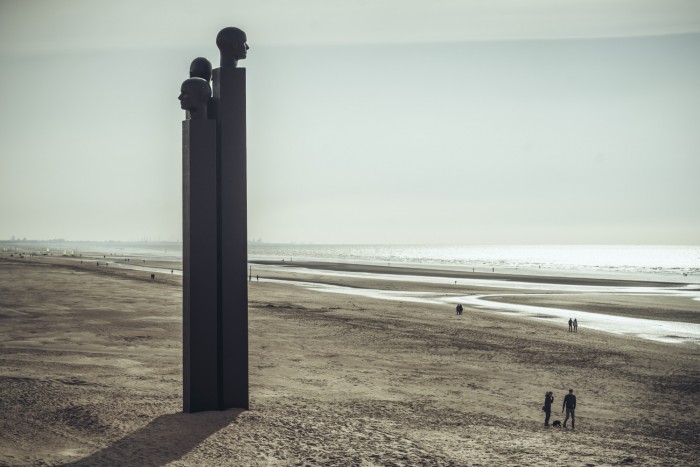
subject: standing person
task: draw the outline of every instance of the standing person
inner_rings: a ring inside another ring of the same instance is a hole
[[[549,422],[551,413],[551,406],[553,402],[554,398],[553,399],[553,394],[551,391],[547,392],[546,391],[544,403],[543,410],[544,411],[546,416],[545,417],[544,426],[547,427],[549,426]]]
[[[573,322],[571,318],[570,318],[568,322],[569,329],[567,330],[570,332],[572,332],[573,328]]]
[[[457,315],[461,315],[463,310],[463,308],[461,304],[458,304],[456,307],[456,313]]]
[[[573,393],[573,389],[569,389],[569,394],[566,395],[563,401],[562,412],[566,409],[566,416],[563,425],[564,429],[570,416],[571,417],[572,429],[575,429],[575,415],[576,401],[576,397]]]
[[[573,323],[574,332],[577,332],[578,322],[577,324],[577,319],[575,319],[574,318]]]

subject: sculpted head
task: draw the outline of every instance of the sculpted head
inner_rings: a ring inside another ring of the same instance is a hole
[[[191,62],[189,74],[190,78],[198,77],[203,79],[207,81],[211,81],[212,71],[212,66],[208,59],[202,57],[198,57]]]
[[[207,119],[207,108],[208,102],[211,96],[211,88],[208,82],[204,79],[196,77],[185,80],[182,84],[179,99],[181,103],[181,108],[190,112],[190,118],[195,119]]]
[[[248,48],[246,34],[241,29],[233,27],[228,27],[221,30],[218,34],[216,39],[216,43],[221,55],[221,67],[237,67],[237,61],[246,58]]]

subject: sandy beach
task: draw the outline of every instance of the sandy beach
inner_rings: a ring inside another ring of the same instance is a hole
[[[565,321],[549,318],[538,319],[466,305],[463,316],[455,316],[454,304],[401,300],[414,292],[459,297],[474,294],[505,294],[513,291],[508,282],[524,280],[521,276],[475,286],[462,283],[376,279],[372,274],[413,275],[388,266],[379,271],[353,266],[362,276],[331,274],[347,267],[311,267],[304,273],[270,264],[254,268],[249,290],[251,410],[182,414],[181,409],[181,275],[160,273],[151,281],[150,273],[55,257],[20,257],[0,255],[0,409],[3,414],[0,435],[0,465],[342,465],[697,465],[700,425],[700,346],[689,342],[668,343],[579,327],[579,333],[568,333]],[[682,294],[540,293],[509,299],[522,304],[557,306],[622,317],[699,324],[700,302]],[[578,396],[576,430],[544,428],[541,408],[546,390],[555,392],[553,420],[564,420],[560,406],[568,387]],[[679,287],[663,283],[612,283],[604,280],[531,277],[523,281],[577,287]],[[396,293],[395,300],[320,291],[297,285],[301,282]],[[457,278],[493,281],[495,276]]]

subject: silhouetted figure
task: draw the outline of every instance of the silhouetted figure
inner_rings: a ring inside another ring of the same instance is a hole
[[[543,408],[543,412],[544,410],[545,414],[544,426],[547,427],[549,426],[549,422],[551,414],[551,406],[554,400],[553,395],[554,394],[550,391],[545,393],[545,398]]]
[[[463,306],[460,304],[459,303],[456,307],[456,314],[458,315],[462,315],[463,310]]]
[[[238,28],[234,27],[228,27],[221,30],[216,37],[216,44],[220,51],[220,55],[221,59],[220,64],[221,68],[228,67],[237,67],[238,60],[245,59],[249,48],[247,44],[247,38],[245,32]]]
[[[256,275],[256,281],[259,281],[259,275]]]
[[[573,331],[576,332],[577,332],[578,322],[577,324],[577,319],[574,319],[573,322]]]
[[[151,280],[155,280],[155,274],[151,274]]]
[[[97,262],[97,266],[99,266],[99,262]]]
[[[566,395],[563,401],[562,412],[566,411],[566,416],[563,425],[564,429],[570,416],[571,418],[572,429],[575,429],[575,417],[576,401],[576,397],[573,393],[573,389],[569,389],[569,394]]]
[[[182,83],[181,89],[181,93],[178,98],[180,100],[182,109],[189,111],[189,117],[192,119],[206,119],[208,115],[207,111],[209,102],[211,95],[211,87],[208,81],[201,78],[189,78]]]
[[[570,318],[568,322],[568,326],[569,326],[568,332],[572,332],[573,330],[573,322],[571,318]]]

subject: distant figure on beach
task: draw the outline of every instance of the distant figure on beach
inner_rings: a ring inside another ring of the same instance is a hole
[[[569,389],[569,394],[566,395],[563,401],[562,412],[566,411],[566,416],[563,425],[564,429],[570,416],[571,417],[572,429],[575,429],[575,415],[576,401],[576,397],[573,393],[573,389]]]
[[[574,332],[577,332],[578,322],[577,324],[577,319],[574,319],[573,322],[573,328]]]
[[[572,332],[573,330],[573,320],[570,318],[568,322],[568,326],[569,326],[568,332]]]
[[[458,315],[462,315],[463,309],[462,305],[460,304],[459,303],[456,307],[456,314]]]
[[[256,281],[259,281],[259,275],[256,275]]]
[[[99,262],[97,262],[97,266],[99,266]]]
[[[155,280],[155,274],[151,274],[151,280]]]
[[[549,391],[545,393],[545,398],[543,408],[544,413],[545,411],[545,417],[544,426],[547,427],[549,426],[549,422],[551,413],[551,406],[554,400],[552,391]]]

